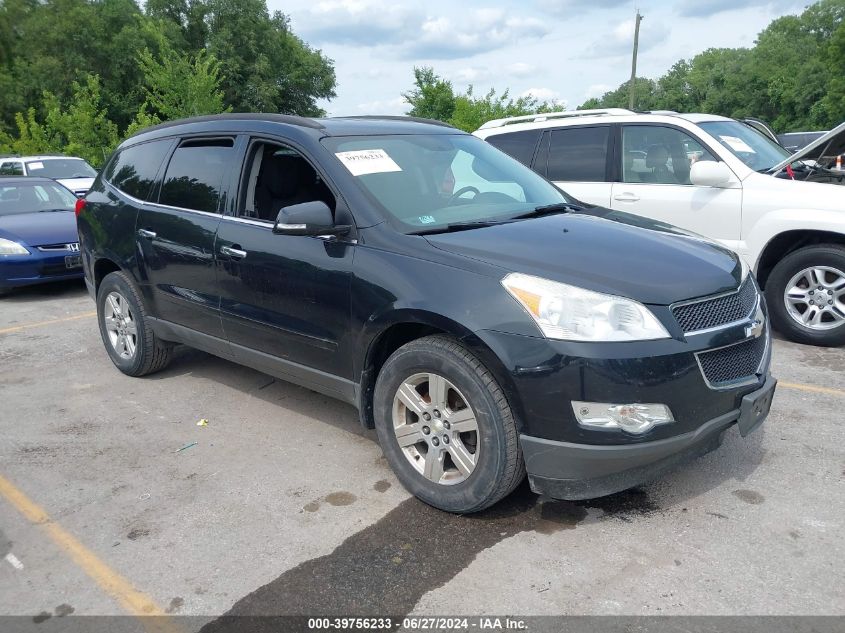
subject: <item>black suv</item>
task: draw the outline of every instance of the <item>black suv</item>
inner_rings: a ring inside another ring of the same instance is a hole
[[[101,335],[113,363],[127,375],[141,376],[164,368],[176,343],[187,344],[354,404],[365,427],[375,427],[390,465],[408,490],[431,505],[454,512],[475,512],[502,499],[528,474],[534,491],[569,500],[604,495],[638,484],[670,466],[719,446],[724,431],[735,423],[744,436],[767,416],[776,381],[769,374],[770,338],[765,305],[752,276],[731,252],[694,235],[618,212],[580,205],[523,165],[483,141],[444,125],[402,117],[309,119],[288,116],[231,114],[184,120],[147,129],[121,144],[76,210],[86,279],[96,301]]]

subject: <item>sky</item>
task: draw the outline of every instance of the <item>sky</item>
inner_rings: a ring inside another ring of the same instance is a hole
[[[590,97],[598,96],[629,79],[635,14],[637,6],[642,14],[637,76],[657,78],[677,61],[713,47],[751,47],[760,31],[777,16],[801,12],[809,0],[595,0],[524,0],[520,2],[481,0],[407,2],[380,0],[268,0],[268,8],[288,14],[294,32],[334,61],[337,77],[337,98],[320,104],[330,115],[405,114],[409,108],[400,95],[413,87],[413,66],[432,66],[438,74],[450,80],[459,92],[472,85],[476,94],[509,88],[512,97],[527,94],[573,109]]]

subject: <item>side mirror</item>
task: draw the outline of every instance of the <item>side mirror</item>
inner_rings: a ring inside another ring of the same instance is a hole
[[[279,211],[273,230],[275,234],[309,236],[334,235],[342,235],[348,233],[351,227],[347,225],[335,225],[331,209],[322,201],[312,201],[284,207]]]
[[[732,182],[733,176],[731,171],[724,162],[704,161],[698,161],[692,165],[690,172],[690,181],[693,185],[714,187],[719,188],[725,188]]]

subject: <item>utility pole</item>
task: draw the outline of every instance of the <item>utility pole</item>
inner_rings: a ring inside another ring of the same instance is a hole
[[[639,33],[640,25],[643,18],[638,9],[637,9],[634,38],[631,76],[629,86],[629,109],[633,110],[635,106],[635,86],[637,62]]]

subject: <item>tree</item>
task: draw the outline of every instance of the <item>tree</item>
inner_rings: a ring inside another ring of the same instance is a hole
[[[443,121],[449,121],[454,113],[456,105],[456,99],[452,83],[436,75],[432,67],[414,67],[414,87],[411,91],[401,94],[405,101],[412,106],[408,114],[412,116]]]
[[[481,97],[474,96],[473,87],[469,86],[466,92],[456,95],[451,82],[438,76],[431,67],[414,68],[415,88],[402,95],[406,102],[412,107],[408,115],[444,121],[460,129],[471,132],[477,129],[484,123],[493,119],[547,112],[560,108],[553,103],[543,102],[529,95],[512,99],[507,90],[498,95],[494,88]]]
[[[761,32],[752,48],[735,48],[709,49],[688,60],[681,60],[656,81],[638,79],[638,106],[642,109],[668,109],[684,112],[697,111],[739,118],[753,116],[765,119],[778,131],[831,128],[845,119],[845,37],[842,30],[845,23],[845,0],[822,0],[811,5],[800,15],[788,15],[774,20]],[[624,106],[622,97],[628,93],[626,82],[618,89],[584,103],[580,108]],[[648,89],[647,82],[652,82],[653,89]]]
[[[220,63],[213,55],[201,50],[193,56],[175,51],[163,37],[159,35],[158,47],[160,54],[154,55],[149,49],[145,49],[139,54],[138,63],[144,75],[144,90],[146,99],[139,113],[142,118],[149,109],[151,118],[155,117],[161,120],[169,120],[205,114],[213,114],[232,110],[224,105],[224,96],[221,88]]]
[[[207,0],[209,32],[207,48],[221,62],[225,103],[237,111],[278,112],[310,116],[326,114],[317,104],[317,99],[329,99],[335,96],[336,78],[332,61],[307,45],[291,31],[288,18],[279,11],[269,16],[265,0]]]
[[[60,152],[81,157],[96,166],[100,166],[118,143],[118,127],[108,119],[102,103],[100,81],[97,75],[88,75],[83,83],[71,82],[71,95],[66,101],[66,106],[55,94],[44,91],[41,108],[46,112],[44,123],[38,121],[35,108],[28,109],[26,113],[17,113],[15,119],[18,134],[17,139],[8,133],[0,138],[0,150],[23,154],[32,154]]]

